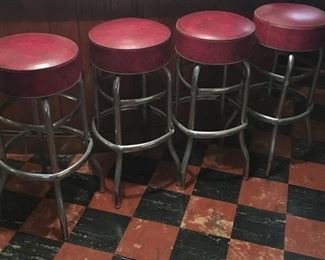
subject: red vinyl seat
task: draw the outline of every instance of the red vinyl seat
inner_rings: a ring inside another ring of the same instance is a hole
[[[170,30],[166,26],[155,21],[141,18],[122,18],[105,22],[98,25],[91,29],[89,33],[90,45],[90,58],[92,63],[98,68],[104,71],[121,74],[129,74],[144,73],[156,70],[167,64],[170,58],[170,39],[171,35]]]
[[[182,17],[176,22],[176,43],[175,48],[178,54],[185,59],[203,64],[215,65],[220,64],[229,64],[238,62],[248,57],[251,52],[255,42],[254,37],[255,26],[249,19],[233,13],[221,11],[203,11],[189,14]]]
[[[0,39],[0,92],[6,95],[15,97],[26,98],[48,96],[64,91],[75,85],[79,81],[81,74],[81,70],[78,47],[74,42],[66,38],[57,35],[42,33],[24,33],[8,36]]]
[[[261,45],[278,50],[297,52],[315,50],[321,48],[325,45],[325,12],[321,10],[311,6],[301,4],[283,3],[273,3],[264,5],[256,9],[254,15],[254,20],[256,27],[256,35]]]

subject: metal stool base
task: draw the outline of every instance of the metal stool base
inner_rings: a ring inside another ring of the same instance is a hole
[[[279,126],[291,124],[299,120],[304,119],[305,121],[307,132],[307,140],[306,151],[310,149],[312,139],[311,134],[310,120],[309,117],[314,105],[312,101],[315,90],[323,56],[323,51],[321,48],[318,52],[318,60],[314,69],[308,69],[297,67],[296,69],[303,72],[297,75],[292,75],[294,68],[295,56],[289,53],[285,76],[275,73],[278,66],[278,57],[281,55],[287,55],[287,53],[275,51],[273,64],[271,72],[262,69],[255,65],[252,66],[263,74],[269,77],[270,81],[253,84],[250,88],[263,87],[267,87],[267,93],[264,101],[266,105],[269,104],[272,88],[280,89],[281,93],[280,99],[277,108],[277,112],[275,117],[261,113],[250,108],[249,113],[258,120],[273,125],[270,147],[266,170],[266,175],[270,174],[275,151],[276,141]],[[283,117],[283,108],[289,92],[290,92],[305,101],[305,111],[296,115],[287,117]],[[311,76],[313,74],[312,84],[307,95],[304,94],[290,87],[290,84],[294,82],[298,82]]]
[[[245,165],[243,179],[247,179],[249,175],[249,155],[244,136],[244,131],[247,126],[247,119],[246,115],[247,109],[249,83],[250,79],[250,65],[245,61],[242,62],[244,66],[244,80],[239,84],[228,86],[227,83],[228,65],[224,65],[224,70],[222,86],[219,88],[198,88],[198,80],[202,65],[200,64],[194,64],[192,72],[192,79],[191,83],[187,82],[184,76],[183,78],[181,65],[182,59],[178,55],[176,65],[176,82],[175,115],[173,118],[175,124],[188,138],[183,158],[181,164],[181,175],[180,186],[185,189],[186,183],[186,171],[192,149],[193,139],[196,138],[221,138],[234,135],[235,134],[239,134],[239,143],[245,159]],[[219,97],[221,98],[221,116],[223,115],[225,107],[227,101],[236,106],[238,110],[241,109],[240,120],[240,124],[229,129],[229,126],[236,115],[236,113],[232,115],[224,127],[224,130],[216,131],[200,131],[194,130],[196,107],[197,100],[214,100]],[[180,104],[187,101],[190,101],[190,106],[189,117],[187,126],[182,125],[177,118],[177,114]],[[190,96],[179,98],[179,87],[181,81],[190,91]],[[227,93],[233,92],[241,90],[241,101],[239,102],[226,96]]]
[[[71,95],[63,94],[59,95],[77,103],[73,110],[57,122],[52,122],[51,110],[48,97],[38,98],[32,99],[34,124],[28,124],[16,122],[0,116],[0,122],[4,124],[18,128],[22,131],[5,143],[3,141],[1,131],[0,134],[0,167],[1,171],[0,180],[0,201],[8,175],[12,175],[18,177],[28,180],[39,181],[53,182],[58,212],[63,238],[65,241],[69,237],[61,189],[60,180],[73,173],[85,163],[89,156],[93,146],[93,142],[90,136],[88,128],[85,105],[84,88],[82,80],[79,81],[80,92],[80,98],[77,98]],[[27,172],[14,168],[6,163],[6,156],[5,152],[16,143],[20,139],[31,134],[32,132],[36,132],[40,138],[47,137],[48,148],[50,160],[50,172],[38,173]],[[79,136],[84,140],[86,148],[85,152],[79,160],[65,169],[61,170],[59,168],[55,143],[55,134],[57,131],[64,132]],[[81,113],[83,128],[83,132],[77,129],[66,125],[77,112]],[[40,100],[40,104],[44,120],[44,124],[40,124],[40,121],[37,101]],[[1,107],[1,114],[13,101],[9,98]],[[3,211],[1,215],[6,215]]]
[[[179,160],[171,139],[174,132],[174,128],[172,120],[171,82],[171,76],[169,71],[165,66],[163,69],[167,83],[167,88],[166,90],[150,96],[147,96],[146,87],[147,89],[146,74],[142,74],[142,98],[122,100],[120,98],[120,87],[121,75],[110,74],[114,78],[113,85],[113,98],[104,92],[98,82],[97,69],[93,66],[93,72],[95,87],[95,117],[93,117],[91,126],[94,134],[97,139],[106,146],[116,152],[117,156],[114,179],[114,200],[116,209],[121,207],[121,194],[120,187],[123,159],[123,154],[147,150],[166,142],[168,143],[168,148],[177,167],[179,170]],[[153,113],[167,120],[167,129],[165,133],[157,138],[146,142],[128,145],[122,144],[121,111],[137,109],[142,107],[142,115],[145,122],[147,119],[147,109],[150,108]],[[100,123],[101,119],[112,114],[114,115],[115,131],[115,141],[112,142],[103,137],[100,132]],[[165,113],[149,103],[160,99],[165,96],[167,96],[167,113]],[[99,112],[99,95],[105,98],[105,100],[113,104],[113,107]],[[105,175],[102,170],[100,170],[101,178],[101,191],[105,190]]]

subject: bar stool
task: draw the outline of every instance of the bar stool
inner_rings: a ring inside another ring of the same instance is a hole
[[[274,3],[261,6],[255,10],[254,16],[254,20],[256,27],[256,35],[259,43],[274,52],[274,59],[271,71],[265,69],[253,64],[256,69],[269,78],[268,82],[262,82],[252,85],[252,88],[265,88],[267,93],[262,103],[264,107],[268,107],[270,103],[270,99],[273,91],[277,90],[281,93],[278,102],[276,112],[272,114],[250,107],[249,111],[255,118],[263,122],[273,125],[271,141],[266,170],[267,176],[270,173],[275,149],[277,135],[279,126],[291,124],[301,119],[305,120],[308,135],[307,140],[307,151],[311,144],[311,131],[309,117],[313,107],[313,97],[316,86],[323,55],[323,47],[325,43],[325,12],[314,7],[302,4],[282,3]],[[289,94],[300,100],[305,106],[303,111],[292,116],[283,116],[283,110],[285,102],[289,97]],[[312,76],[312,84],[307,94],[305,94],[293,88],[293,83],[297,82]],[[299,60],[298,53],[313,52],[318,52],[318,56],[316,64],[309,64]],[[280,56],[288,57],[284,72],[277,72],[281,66],[279,63]],[[295,67],[295,60],[303,64],[303,67],[299,66]]]
[[[68,240],[68,231],[61,190],[60,181],[77,170],[87,159],[91,151],[93,143],[88,131],[84,94],[84,89],[81,74],[80,57],[78,47],[73,41],[57,35],[41,33],[25,33],[5,37],[0,39],[0,93],[7,97],[0,107],[0,123],[16,128],[21,131],[5,143],[0,132],[0,200],[8,174],[28,180],[53,182],[60,223],[64,240]],[[41,173],[29,172],[14,168],[6,162],[6,153],[15,143],[32,134],[47,139],[50,165],[49,170]],[[85,151],[80,159],[65,169],[60,169],[58,164],[55,138],[57,133],[69,133],[80,137],[85,146]],[[17,122],[2,116],[5,110],[18,99],[30,100],[32,106],[34,123]],[[63,99],[73,101],[76,105],[72,110],[57,121],[53,122],[49,98],[55,95],[59,96]],[[76,129],[67,124],[77,112],[81,114],[83,130]],[[80,91],[79,98],[64,92],[76,85],[79,86]],[[39,116],[41,113],[43,117],[42,121]]]
[[[192,147],[193,138],[220,138],[233,135],[239,133],[240,146],[245,158],[244,179],[248,179],[249,169],[249,156],[244,137],[244,131],[247,125],[247,121],[246,116],[248,92],[250,77],[250,66],[245,60],[251,53],[254,43],[254,36],[255,26],[251,21],[239,15],[233,13],[220,11],[203,11],[186,15],[177,20],[176,27],[176,43],[175,48],[178,56],[176,67],[177,71],[176,82],[176,103],[174,121],[178,128],[188,136],[185,152],[181,164],[181,186],[185,187],[186,171]],[[236,109],[222,130],[214,131],[201,131],[195,130],[196,104],[198,100],[212,100],[221,99],[221,112],[227,102]],[[218,65],[224,69],[224,73],[222,83],[219,87],[206,88],[198,87],[198,81],[201,69],[205,65]],[[228,67],[232,64],[237,64],[243,72],[240,84],[229,85],[227,81]],[[190,108],[187,126],[181,123],[178,117],[178,108],[180,104],[190,101]],[[192,68],[191,82],[187,81],[181,71],[186,68],[182,64],[185,60]],[[179,87],[181,81],[190,91],[190,96],[180,97],[179,92]],[[241,91],[241,101],[237,101],[228,95],[237,91]],[[241,110],[239,123],[230,128],[230,124],[236,116],[239,110]]]
[[[151,20],[139,18],[122,18],[105,22],[95,27],[89,32],[90,46],[90,58],[93,65],[95,100],[95,115],[92,121],[92,130],[99,141],[109,148],[115,151],[117,155],[114,180],[114,197],[116,209],[121,207],[120,184],[123,154],[149,149],[158,146],[164,142],[168,142],[169,150],[177,166],[179,164],[177,155],[173,146],[171,138],[174,131],[172,120],[171,87],[171,76],[169,71],[166,66],[170,59],[170,30],[165,26],[157,22]],[[143,108],[143,117],[146,118],[147,110],[161,117],[166,118],[166,131],[159,137],[146,142],[126,145],[122,143],[121,111],[135,110],[139,108]],[[142,97],[131,99],[121,99],[120,92],[121,78],[126,75],[141,75],[142,79]],[[150,73],[160,70],[165,79],[166,85],[166,90],[152,95],[147,95],[147,77]],[[111,114],[114,114],[115,130],[115,141],[106,140],[101,132],[101,120]],[[108,95],[99,83],[101,77],[109,76],[113,77],[113,96]],[[165,95],[167,99],[167,112],[165,113],[160,109],[153,105],[152,102],[162,99]],[[100,94],[103,98],[114,106],[100,112],[98,97]]]

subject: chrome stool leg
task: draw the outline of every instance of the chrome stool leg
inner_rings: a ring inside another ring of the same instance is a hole
[[[121,115],[120,94],[120,77],[116,76],[114,80],[113,87],[114,116],[115,128],[115,141],[116,145],[121,145],[122,143],[121,122]],[[114,191],[115,207],[120,209],[121,205],[120,182],[121,178],[122,170],[122,165],[123,155],[122,151],[117,151],[117,158],[115,170],[114,183]]]
[[[177,54],[176,61],[176,71],[175,88],[175,98],[174,115],[177,116],[178,114],[179,96],[179,91],[180,79],[181,63],[181,59]]]
[[[277,108],[277,112],[276,119],[281,119],[282,115],[283,106],[286,99],[287,94],[290,82],[290,77],[293,69],[294,63],[294,57],[295,56],[291,55],[288,57],[288,61],[287,68],[283,83],[283,88],[282,88],[280,100]],[[267,175],[269,175],[271,170],[272,163],[274,155],[276,143],[276,139],[278,131],[279,123],[276,123],[273,128],[270,147],[267,165],[266,172]]]
[[[247,123],[247,117],[248,99],[250,80],[250,76],[251,72],[249,63],[245,61],[243,62],[245,70],[244,76],[245,74],[244,88],[242,93],[241,112],[241,124],[243,124]],[[246,145],[245,140],[244,131],[240,131],[239,134],[239,140],[240,146],[244,156],[245,161],[245,165],[243,177],[244,180],[247,180],[249,176],[250,160],[249,152]]]
[[[55,173],[59,172],[59,167],[58,163],[57,158],[55,143],[53,126],[51,116],[50,106],[47,98],[43,98],[41,103],[43,112],[45,126],[48,134],[48,144],[50,159],[51,169],[51,173]],[[64,207],[61,189],[60,182],[61,181],[55,181],[54,184],[55,194],[58,212],[61,228],[63,235],[63,239],[66,240],[68,239],[68,233],[67,222]]]
[[[173,118],[172,105],[172,87],[171,74],[169,70],[165,67],[164,66],[164,71],[166,76],[167,82],[167,108],[166,107],[167,115],[167,121],[168,131],[170,132],[174,132],[174,128],[172,118]],[[168,141],[168,148],[174,162],[176,166],[178,174],[179,173],[180,167],[180,162],[172,141],[172,137],[170,137]],[[181,183],[181,177],[179,174],[178,179],[179,177],[179,183]]]
[[[100,122],[101,118],[100,117],[99,102],[98,87],[99,89],[97,78],[97,72],[96,68],[92,65],[92,76],[93,80],[92,81],[94,85],[93,89],[94,93],[94,111],[95,109],[94,121],[96,125],[97,129],[100,129]],[[98,162],[95,158],[94,156],[90,156],[90,162],[95,172],[97,172],[99,177],[100,183],[100,187],[99,191],[102,193],[106,192],[105,181],[106,175]]]
[[[44,148],[43,145],[44,137],[42,133],[41,132],[37,132],[37,138],[39,143],[38,147],[38,151],[35,152],[35,153],[39,158],[43,173],[48,171],[46,164],[47,161],[45,155],[46,154],[43,148]],[[31,99],[32,109],[32,115],[34,124],[39,125],[41,124],[40,119],[38,104],[38,103],[37,99]]]
[[[196,65],[193,69],[192,75],[191,94],[190,108],[188,125],[188,129],[192,130],[194,129],[195,119],[196,104],[198,79],[201,67],[200,65]],[[193,137],[189,135],[187,142],[186,147],[181,165],[181,181],[180,186],[185,189],[186,181],[186,172],[192,148],[193,141]]]

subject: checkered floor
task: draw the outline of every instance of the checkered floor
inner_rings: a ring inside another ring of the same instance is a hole
[[[187,187],[185,191],[179,190],[175,183],[176,172],[173,163],[163,148],[144,153],[126,156],[123,168],[123,187],[124,197],[122,206],[118,211],[113,207],[111,178],[114,171],[114,154],[97,154],[97,158],[108,173],[106,194],[97,192],[99,185],[97,176],[93,175],[91,168],[85,165],[76,173],[62,181],[62,185],[70,234],[70,239],[66,242],[62,241],[51,184],[27,182],[12,177],[7,183],[3,199],[4,216],[0,221],[0,259],[146,259],[291,259],[325,259],[325,105],[325,90],[320,90],[316,97],[317,104],[312,116],[313,144],[311,151],[307,154],[303,154],[304,122],[283,129],[279,135],[275,159],[270,177],[264,175],[270,133],[267,128],[255,128],[249,131],[248,138],[251,155],[250,179],[246,182],[241,179],[243,160],[242,154],[231,137],[224,146],[219,146],[217,142],[195,142],[187,175]],[[38,160],[32,156],[9,155],[10,161],[17,167],[27,170],[39,170]],[[60,156],[60,166],[67,166],[74,158],[70,156]]]

